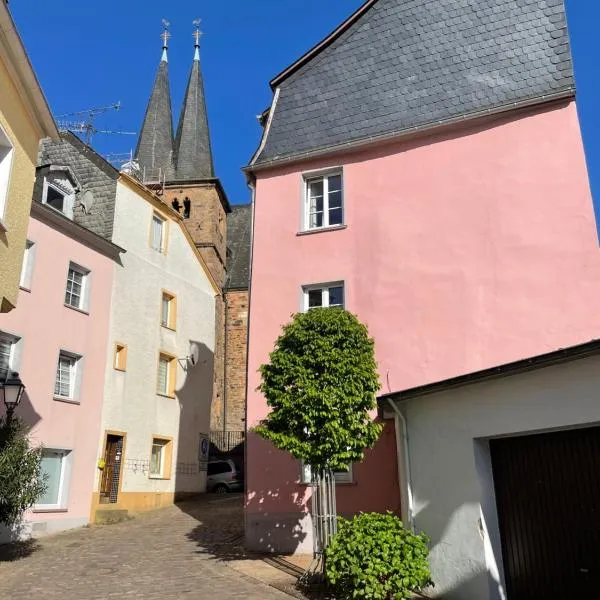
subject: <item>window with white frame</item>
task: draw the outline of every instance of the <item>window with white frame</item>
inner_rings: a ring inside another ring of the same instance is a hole
[[[81,310],[87,310],[88,306],[89,292],[89,281],[90,271],[72,262],[69,265],[65,296],[65,304],[71,307]]]
[[[59,356],[56,373],[54,392],[54,397],[58,399],[73,400],[77,400],[78,382],[80,375],[80,363],[81,357],[66,351],[60,351]]]
[[[0,222],[4,220],[6,204],[8,196],[8,190],[12,165],[13,153],[13,147],[8,137],[0,127]]]
[[[334,471],[334,476],[336,483],[353,483],[353,478],[352,465],[350,465],[345,469],[343,469]],[[305,464],[302,460],[301,465],[301,483],[306,484],[310,484],[312,481],[312,471],[310,466]]]
[[[175,357],[161,352],[159,354],[157,374],[157,393],[165,396],[174,397],[175,393],[176,363]]]
[[[31,287],[31,283],[35,253],[35,244],[33,241],[27,240],[24,252],[21,272],[20,281],[20,287],[29,290]]]
[[[313,177],[305,176],[305,219],[304,229],[309,230],[331,227],[343,224],[343,182],[341,171]]]
[[[165,219],[164,219],[156,213],[153,213],[152,219],[151,232],[151,247],[155,250],[159,252],[164,252],[165,234]]]
[[[162,478],[166,478],[168,475],[168,463],[171,440],[158,438],[153,438],[151,452],[149,473],[151,477]]]
[[[46,489],[44,493],[38,500],[33,510],[50,510],[63,509],[67,508],[71,461],[72,451],[63,449],[54,449],[44,448],[42,452],[41,466],[41,470],[46,482]]]
[[[4,332],[0,332],[0,380],[4,380],[10,372],[18,370],[17,360],[18,356],[17,355],[18,345],[20,341],[19,337]]]
[[[325,285],[305,286],[303,289],[303,302],[305,311],[313,308],[328,307],[344,307],[344,284],[340,282]]]

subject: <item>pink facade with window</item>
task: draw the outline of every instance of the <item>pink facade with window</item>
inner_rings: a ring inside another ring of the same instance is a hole
[[[27,423],[33,443],[44,445],[43,468],[48,478],[48,490],[26,517],[35,536],[89,523],[93,485],[97,470],[96,466],[108,342],[111,295],[115,260],[118,260],[119,248],[76,224],[53,208],[34,202],[29,225],[18,306],[11,313],[0,315],[2,367],[18,372],[27,389],[15,414]]]

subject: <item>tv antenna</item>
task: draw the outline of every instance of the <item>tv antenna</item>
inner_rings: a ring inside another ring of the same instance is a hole
[[[97,129],[94,124],[94,119],[99,115],[113,110],[118,111],[121,107],[120,101],[110,105],[99,107],[58,115],[56,119],[59,131],[70,131],[83,134],[85,142],[90,145],[94,135],[99,133],[104,134],[137,135],[137,133],[133,132],[117,130],[107,130]]]

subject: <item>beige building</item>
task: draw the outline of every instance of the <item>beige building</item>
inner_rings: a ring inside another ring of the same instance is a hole
[[[45,137],[58,138],[58,131],[5,1],[0,2],[0,312],[8,312],[16,306],[22,262],[24,251],[35,176],[36,160],[39,141]]]

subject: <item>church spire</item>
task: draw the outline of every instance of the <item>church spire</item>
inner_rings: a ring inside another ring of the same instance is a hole
[[[162,41],[162,54],[150,99],[146,111],[135,154],[145,181],[157,181],[164,178],[173,178],[173,149],[174,145],[170,88],[169,82],[167,52],[170,35],[168,29],[169,25],[168,21],[163,20],[164,29],[161,35]]]
[[[200,19],[193,21],[196,28],[194,33],[195,45],[194,57],[178,125],[175,146],[177,160],[176,169],[176,180],[194,180],[214,177],[214,171],[202,75],[200,63],[200,37],[202,33],[199,28]]]

